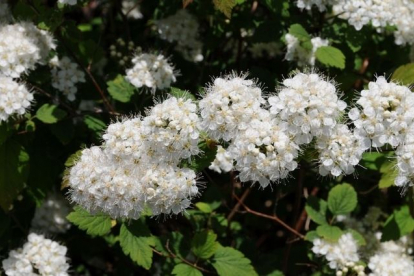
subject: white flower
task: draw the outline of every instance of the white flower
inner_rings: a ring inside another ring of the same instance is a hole
[[[157,55],[145,53],[136,56],[132,59],[133,67],[127,70],[126,71],[126,80],[136,87],[140,88],[144,86],[151,89],[154,94],[157,89],[161,90],[171,87],[171,83],[176,82],[176,78],[174,68],[163,55]]]
[[[269,97],[270,111],[275,117],[287,123],[287,131],[294,136],[296,144],[307,144],[311,142],[313,137],[330,136],[339,118],[346,107],[346,103],[340,99],[334,84],[315,73],[308,74],[298,73],[296,75],[283,81],[283,86],[279,93],[275,96]]]
[[[51,72],[52,78],[52,86],[63,93],[70,101],[74,101],[76,98],[77,89],[76,84],[81,82],[85,82],[85,76],[84,72],[79,69],[78,65],[65,56],[61,60],[56,56],[48,63],[52,68]]]
[[[330,269],[341,269],[348,266],[347,264],[351,262],[354,263],[359,261],[358,248],[357,242],[353,237],[351,233],[346,233],[341,236],[337,242],[330,242],[323,239],[317,238],[313,241],[313,245],[312,250],[315,254],[319,255],[323,255],[328,262]]]
[[[410,276],[414,275],[414,262],[411,256],[405,254],[401,254],[393,252],[389,252],[385,251],[381,251],[376,254],[369,259],[368,267],[369,267],[371,271],[370,276]]]
[[[2,121],[7,121],[11,117],[15,116],[19,116],[25,114],[30,106],[33,99],[33,94],[29,92],[25,85],[18,83],[9,77],[5,77],[0,75],[0,125]]]
[[[294,36],[288,33],[285,36],[287,47],[286,56],[285,54],[285,59],[289,61],[296,61],[299,67],[303,67],[308,65],[313,66],[315,65],[315,54],[318,48],[329,45],[329,41],[323,39],[319,37],[315,37],[311,39],[312,49],[303,48],[299,40]]]
[[[258,118],[259,114],[262,110],[260,106],[266,102],[262,97],[261,91],[252,80],[246,80],[244,76],[239,76],[229,75],[222,78],[216,78],[213,84],[208,87],[205,94],[199,104],[201,115],[201,125],[204,131],[208,133],[212,139],[229,141],[237,135],[239,131],[247,129],[250,123],[253,118]]]
[[[326,6],[330,4],[334,1],[330,0],[298,0],[296,3],[297,7],[301,9],[311,10],[312,6],[315,5],[317,6],[320,12],[322,12],[326,10]]]
[[[46,31],[38,29],[33,23],[25,22],[22,22],[10,25],[0,25],[0,74],[1,74],[15,78],[19,78],[21,74],[25,74],[30,70],[34,70],[36,63],[44,64],[51,49],[55,49],[56,47],[50,33]]]
[[[64,276],[69,275],[68,272],[69,267],[66,256],[67,248],[49,239],[44,238],[44,236],[32,233],[28,235],[28,240],[22,248],[10,251],[8,258],[2,261],[3,268],[7,276],[34,276],[38,275],[47,276],[57,276],[55,275]]]
[[[350,109],[349,116],[356,128],[355,133],[358,136],[367,140],[370,139],[372,147],[381,147],[386,144],[396,147],[404,141],[409,127],[414,121],[414,94],[407,87],[398,85],[392,82],[388,83],[384,77],[378,77],[376,82],[370,82],[367,90],[363,90],[360,97],[356,103],[360,106],[360,110],[356,108]],[[368,141],[367,146],[370,146]]]
[[[57,194],[51,194],[46,198],[41,206],[37,208],[31,224],[33,230],[42,232],[51,233],[64,233],[70,228],[70,224],[66,218],[70,212],[70,208],[66,200],[61,196]]]
[[[354,166],[356,166],[362,158],[362,155],[365,150],[361,140],[352,133],[346,125],[338,124],[334,128],[332,133],[328,136],[323,136],[317,139],[316,147],[319,152],[319,158],[320,164],[319,169],[319,173],[324,176],[330,174],[336,177],[342,174],[348,175],[354,173]]]
[[[71,5],[75,5],[77,4],[77,0],[58,0],[59,3],[64,4]]]
[[[166,40],[172,43],[177,43],[176,50],[182,54],[185,59],[194,62],[198,62],[203,60],[202,49],[202,44],[198,37],[198,30],[199,26],[197,21],[195,17],[190,14],[186,9],[181,9],[175,14],[163,19],[157,21],[156,26],[161,39]]]
[[[222,146],[217,146],[217,152],[214,160],[209,167],[210,169],[215,171],[219,173],[226,172],[228,172],[232,170],[234,166],[233,164],[234,160],[230,152],[226,151]]]
[[[137,19],[141,19],[143,18],[143,14],[140,11],[140,4],[135,0],[122,0],[122,11],[128,18]]]

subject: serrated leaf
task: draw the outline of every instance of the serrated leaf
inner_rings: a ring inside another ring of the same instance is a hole
[[[216,251],[218,247],[218,243],[216,241],[217,235],[211,231],[206,230],[195,234],[192,241],[192,245],[191,249],[194,254],[198,257],[203,259],[207,259],[211,257]]]
[[[148,270],[151,268],[153,255],[152,246],[155,246],[155,240],[152,238],[149,230],[142,220],[138,220],[131,223],[127,225],[125,223],[121,226],[119,239],[121,248],[125,254],[130,256],[132,260],[136,262],[139,265]]]
[[[310,40],[311,38],[310,36],[303,26],[299,24],[294,24],[289,27],[289,34],[293,35],[294,36],[302,42],[305,42]]]
[[[328,195],[328,206],[330,211],[335,215],[340,215],[347,214],[353,211],[357,205],[357,195],[354,189],[351,185],[347,184],[341,184],[336,186],[331,189]]]
[[[48,104],[44,104],[38,109],[36,113],[36,117],[41,121],[48,124],[53,124],[64,118],[67,114],[65,110],[60,109],[55,105]]]
[[[397,68],[393,74],[391,78],[393,79],[391,80],[401,83],[402,85],[406,85],[408,86],[414,84],[414,63],[408,63],[410,64],[403,65]]]
[[[313,196],[309,196],[306,203],[305,210],[312,220],[318,224],[327,224],[326,218],[327,202],[322,199],[319,199]]]
[[[82,150],[79,150],[69,156],[64,165],[67,167],[70,167],[74,166],[77,161],[81,156],[82,154]]]
[[[410,215],[409,206],[404,206],[400,209],[395,211],[387,220],[384,225],[383,232],[382,231],[381,241],[397,240],[401,237],[414,231],[414,218]]]
[[[233,248],[229,247],[224,247],[220,246],[217,250],[213,257],[212,264],[215,269],[220,276],[252,276],[258,275],[251,264],[250,260],[245,257],[241,252]]]
[[[28,175],[29,163],[29,156],[23,147],[17,142],[12,140],[8,140],[0,146],[0,205],[4,211],[8,211],[10,206],[13,202],[16,197],[20,192],[23,188],[24,184],[27,179]]]
[[[379,188],[385,188],[389,187],[393,185],[398,173],[397,174],[396,168],[395,170],[397,160],[395,159],[393,160],[388,160],[388,162],[384,162],[381,167],[380,169],[381,175],[382,173],[381,178],[379,182]]]
[[[233,8],[236,4],[236,1],[234,0],[213,0],[213,1],[215,8],[223,13],[224,13],[227,18],[231,18],[231,13]]]
[[[364,246],[366,245],[366,241],[364,237],[357,231],[352,229],[348,229],[347,232],[351,233],[353,237],[356,241],[359,247],[360,246]]]
[[[207,203],[201,202],[199,202],[194,205],[201,211],[205,213],[211,213],[213,211],[209,204]]]
[[[326,225],[322,225],[317,227],[316,231],[318,235],[319,236],[329,241],[334,242],[338,241],[340,237],[341,237],[343,233],[341,229],[340,228],[336,226]]]
[[[111,218],[104,214],[100,213],[93,215],[88,212],[79,206],[75,206],[74,211],[70,213],[67,217],[68,220],[77,226],[82,230],[85,230],[89,235],[96,236],[101,236],[105,235],[109,233],[111,229]]]
[[[129,83],[128,83],[122,75],[117,75],[117,76],[114,80],[110,81],[107,82],[109,95],[110,94],[115,100],[125,103],[129,102],[131,98],[134,93],[135,88]]]
[[[196,101],[196,99],[194,95],[187,91],[179,89],[180,88],[171,87],[170,92],[171,95],[177,98],[189,99],[193,101]]]
[[[106,124],[101,120],[95,117],[88,115],[87,114],[84,118],[84,122],[90,131],[91,130],[94,134],[96,138],[98,138],[100,137],[103,131],[106,127]]]
[[[387,158],[385,154],[384,153],[376,152],[364,152],[363,155],[361,162],[361,166],[373,170],[379,170],[383,164],[383,163],[387,161]]]
[[[312,242],[314,239],[319,238],[319,236],[317,232],[318,231],[308,231],[305,236],[305,240]]]
[[[177,264],[174,268],[172,272],[173,275],[182,276],[202,276],[203,274],[198,270],[197,269],[186,264],[180,263],[182,264]]]
[[[344,69],[345,67],[345,57],[341,50],[331,46],[323,46],[318,48],[315,54],[316,57],[318,61],[327,66],[335,67],[340,69]]]

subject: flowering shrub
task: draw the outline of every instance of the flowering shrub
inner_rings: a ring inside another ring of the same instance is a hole
[[[0,275],[203,275],[238,276],[251,275],[414,276],[414,97],[411,89],[414,84],[414,5],[413,1],[323,0],[272,1],[220,0],[149,1],[145,0],[52,0],[0,1]]]

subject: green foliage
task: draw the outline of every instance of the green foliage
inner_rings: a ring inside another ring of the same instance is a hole
[[[155,239],[152,237],[148,228],[142,220],[138,220],[130,223],[123,223],[121,226],[119,238],[121,248],[125,254],[130,256],[133,261],[147,270],[151,268],[152,263],[153,259],[153,254],[152,247],[155,246]]]
[[[171,95],[177,98],[191,99],[192,101],[196,101],[196,98],[190,92],[179,89],[180,88],[171,87],[170,92]]]
[[[313,221],[320,225],[327,224],[326,216],[327,206],[328,208],[327,202],[321,199],[319,199],[313,196],[309,196],[305,208],[305,209],[307,213]]]
[[[357,195],[354,189],[351,185],[347,184],[338,185],[331,189],[328,196],[328,207],[331,212],[335,215],[342,215],[347,214],[351,212],[356,208],[357,204]]]
[[[397,240],[401,237],[414,231],[414,218],[411,216],[410,211],[408,206],[404,206],[400,209],[394,211],[392,215],[388,217],[387,221],[385,222],[381,238],[381,241]]]
[[[108,234],[110,231],[112,226],[110,217],[104,214],[90,214],[85,210],[78,206],[74,206],[74,211],[70,213],[67,217],[68,220],[79,227],[81,229],[86,231],[88,235],[97,236],[102,236]]]
[[[202,276],[203,274],[198,270],[197,269],[186,264],[184,264],[180,263],[182,264],[177,264],[174,268],[172,272],[173,275],[182,276]]]
[[[213,0],[214,5],[216,9],[222,12],[226,17],[230,18],[232,10],[236,4],[236,0]]]
[[[398,67],[392,75],[392,80],[402,84],[403,85],[410,85],[414,84],[414,63],[410,63],[408,64],[403,65],[399,67]]]
[[[216,251],[219,245],[216,241],[217,236],[215,233],[206,230],[195,234],[195,235],[192,241],[192,252],[198,257],[203,259],[207,259],[211,257]]]
[[[44,123],[48,124],[52,124],[56,123],[64,118],[67,114],[65,110],[60,109],[55,105],[48,104],[44,104],[37,110],[36,115],[37,118]]]
[[[345,56],[342,52],[342,51],[334,47],[330,46],[322,46],[317,49],[316,54],[316,59],[323,64],[327,66],[335,67],[340,69],[344,69],[345,67]]]
[[[307,31],[306,31],[302,25],[298,24],[294,24],[289,27],[289,33],[294,36],[302,42],[305,42],[310,41],[311,38]]]
[[[134,93],[135,89],[130,83],[128,83],[122,75],[118,75],[111,81],[107,82],[109,94],[116,100],[120,102],[125,103],[129,102]]]
[[[341,229],[339,227],[330,225],[321,225],[316,228],[317,235],[327,240],[332,242],[336,242],[341,237],[343,233]]]
[[[244,257],[244,255],[239,251],[233,248],[229,247],[224,247],[220,246],[217,250],[213,257],[212,264],[215,269],[220,276],[253,276],[257,274],[251,264],[250,260]]]
[[[396,166],[396,159],[392,160],[388,160],[388,162],[383,163],[381,167],[380,168],[380,173],[382,174],[381,178],[379,182],[379,188],[387,188],[393,185],[396,177],[397,176],[397,172],[395,168]]]

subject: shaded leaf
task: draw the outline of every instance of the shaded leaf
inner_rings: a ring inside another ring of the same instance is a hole
[[[206,230],[201,232],[195,234],[195,235],[192,241],[192,252],[198,257],[203,259],[207,259],[209,258],[214,254],[218,247],[218,243],[216,241],[217,235],[211,231]]]
[[[41,121],[48,124],[53,124],[64,118],[67,114],[65,110],[60,109],[55,105],[48,104],[44,104],[38,109],[36,113],[36,117]]]
[[[401,83],[402,85],[406,85],[408,86],[414,84],[414,63],[408,63],[410,64],[403,65],[397,68],[393,74],[391,78],[393,79],[391,80]]]
[[[351,185],[347,184],[341,184],[332,188],[328,195],[328,206],[330,211],[335,215],[340,215],[347,214],[353,211],[357,205],[357,195],[354,189]]]
[[[220,276],[252,276],[258,275],[251,264],[250,260],[245,257],[241,252],[233,248],[229,247],[224,247],[220,246],[217,250],[213,257],[212,264],[215,269]]]
[[[177,264],[174,268],[172,272],[173,275],[182,276],[202,276],[203,274],[198,270],[197,269],[186,264],[180,263],[182,264]]]
[[[68,220],[77,226],[81,229],[86,231],[88,235],[97,236],[101,236],[105,235],[109,233],[111,229],[111,218],[104,214],[100,213],[93,215],[88,212],[79,206],[75,206],[74,211],[70,213],[67,217]]]

